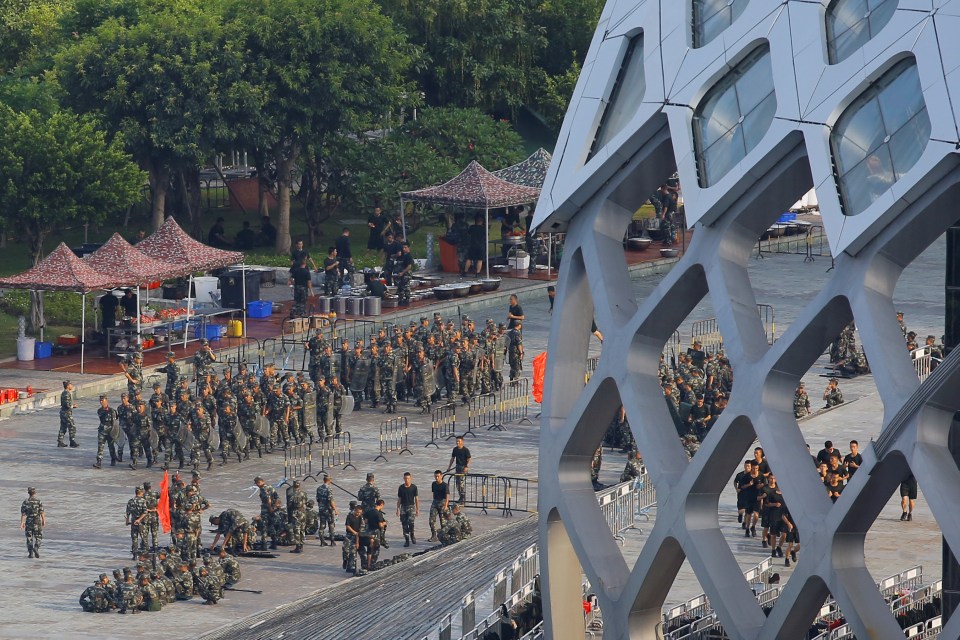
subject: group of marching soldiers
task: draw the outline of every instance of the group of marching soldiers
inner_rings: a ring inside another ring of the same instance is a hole
[[[464,316],[458,329],[451,320],[445,323],[439,313],[435,313],[433,323],[421,316],[419,325],[413,321],[406,327],[380,328],[376,335],[371,335],[367,343],[358,339],[351,349],[349,340],[342,340],[336,352],[337,345],[327,341],[319,331],[307,341],[310,376],[315,380],[340,375],[340,380],[353,393],[354,409],[360,409],[365,401],[372,409],[384,405],[386,413],[395,413],[397,401],[411,401],[425,413],[445,394],[447,401],[460,399],[465,405],[474,395],[496,392],[504,385],[502,372],[505,356],[510,364],[512,380],[519,376],[522,353],[522,339],[519,326],[508,331],[504,324],[496,325],[492,319],[487,320],[485,328],[480,331],[469,317]]]
[[[134,571],[130,566],[114,570],[112,583],[109,574],[101,573],[95,583],[83,591],[79,599],[80,605],[84,611],[94,613],[105,613],[113,611],[120,613],[138,613],[142,611],[160,611],[165,606],[177,601],[189,601],[196,595],[203,599],[205,604],[215,604],[222,598],[224,588],[233,587],[241,578],[241,570],[238,560],[221,547],[204,554],[202,559],[181,557],[174,547],[161,547],[154,553],[142,553]]]

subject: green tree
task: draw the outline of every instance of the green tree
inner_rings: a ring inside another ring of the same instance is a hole
[[[120,135],[140,166],[148,173],[152,196],[152,224],[155,229],[163,222],[172,177],[176,177],[178,185],[187,186],[187,175],[194,176],[199,166],[209,159],[220,142],[233,138],[229,115],[237,107],[232,94],[245,91],[240,73],[241,55],[224,36],[220,14],[197,0],[177,0],[150,11],[141,10],[135,22],[128,22],[131,3],[114,3],[121,16],[112,15],[57,56],[56,72],[71,104],[82,112],[95,114],[109,131]],[[196,220],[199,212],[191,209],[190,214]]]
[[[547,124],[555,131],[559,131],[580,74],[581,68],[579,63],[573,62],[567,71],[554,76],[548,77],[542,94],[538,97],[537,105]]]
[[[56,230],[73,225],[102,222],[108,214],[123,208],[136,200],[143,177],[118,139],[108,140],[106,133],[98,128],[92,119],[64,111],[47,114],[35,110],[19,112],[0,104],[0,220],[7,231],[29,245],[34,265],[41,259],[45,239]],[[31,316],[35,328],[42,321],[42,308]]]
[[[450,160],[459,172],[474,159],[490,171],[495,171],[520,161],[525,157],[522,138],[516,132],[508,121],[495,119],[478,109],[442,108],[422,109],[417,120],[408,121],[401,129],[403,134],[426,144],[441,156]]]
[[[370,0],[231,0],[225,12],[232,41],[240,42],[247,56],[246,77],[264,98],[264,105],[239,126],[246,132],[245,142],[265,157],[272,158],[276,170],[279,207],[277,219],[276,252],[287,253],[290,247],[290,207],[297,163],[309,144],[339,132],[359,132],[380,126],[385,116],[402,105],[407,96],[416,94],[404,79],[413,54],[404,37]]]
[[[0,73],[8,73],[17,66],[26,64],[32,66],[39,60],[45,59],[62,41],[61,19],[72,10],[72,0],[0,0]]]

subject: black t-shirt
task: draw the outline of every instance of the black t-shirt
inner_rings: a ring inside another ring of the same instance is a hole
[[[398,259],[396,268],[397,272],[401,272],[408,267],[410,267],[410,271],[408,271],[409,274],[411,270],[414,263],[414,260],[411,253],[402,253]]]
[[[124,314],[129,317],[136,317],[138,314],[138,301],[136,296],[125,296],[120,301],[124,311]]]
[[[370,228],[370,233],[372,236],[379,235],[383,229],[387,219],[382,215],[369,214],[367,222],[368,224],[372,224],[375,226]]]
[[[398,489],[398,497],[402,506],[415,506],[416,502],[415,500],[418,496],[418,489],[415,484],[411,484],[409,488],[404,485],[400,485]]]
[[[466,467],[471,456],[469,449],[465,446],[461,448],[454,447],[451,456],[455,461],[457,467],[460,468]]]
[[[759,472],[762,477],[770,473],[770,467],[768,463],[765,458],[758,464],[755,459],[753,463],[755,467],[759,466],[760,471]]]
[[[744,500],[748,501],[757,499],[758,493],[762,480],[759,476],[755,478],[751,475],[745,475],[740,481],[741,496],[743,496]]]
[[[828,466],[828,473],[834,473],[840,478],[841,482],[846,479],[849,474],[848,470],[841,464],[836,467],[835,469]]]
[[[100,306],[105,314],[114,315],[119,304],[118,298],[111,293],[107,293],[100,299]]]
[[[363,515],[356,515],[353,511],[346,516],[345,525],[357,533],[363,533]]]
[[[309,261],[310,256],[309,252],[304,249],[299,250],[294,248],[291,252],[291,261],[293,266],[299,266],[301,262],[305,263]]]
[[[350,237],[342,235],[336,239],[335,244],[337,251],[338,257],[344,260],[348,260],[352,258],[350,243]]]
[[[448,493],[448,485],[444,482],[438,482],[434,481],[431,486],[432,496],[433,494],[433,500],[438,501],[442,501],[447,499]]]
[[[832,486],[829,482],[825,482],[828,493],[835,493],[839,494],[843,492],[844,486],[842,482],[838,482],[836,486]],[[831,500],[835,503],[839,496],[832,496],[831,494]]]
[[[863,459],[862,455],[858,453],[857,455],[848,454],[844,457],[843,462],[845,466],[852,462],[857,466],[855,467],[847,466],[847,471],[851,477],[863,463]]]
[[[331,267],[340,261],[336,257],[332,258],[328,257],[324,259],[324,269],[325,273],[335,274],[337,270],[337,267],[332,268]]]
[[[375,279],[375,278],[370,280],[367,286],[370,295],[382,298],[386,292],[386,287],[379,279]]]
[[[380,524],[385,522],[385,517],[381,511],[375,508],[365,510],[364,514],[364,518],[366,521],[368,531],[378,531],[381,529]]]
[[[816,459],[818,465],[822,463],[829,465],[829,461],[830,457],[835,456],[841,456],[838,450],[834,448],[833,450],[829,452],[825,449],[821,449],[818,453]]]
[[[764,507],[768,509],[773,508],[775,503],[776,503],[778,509],[781,502],[779,487],[772,487],[768,485],[763,487],[761,493],[764,500]]]
[[[293,267],[290,271],[290,277],[293,281],[295,286],[305,287],[311,282],[311,275],[308,269],[299,267]]]
[[[207,244],[214,246],[220,246],[222,243],[221,237],[225,234],[225,229],[221,224],[217,223],[209,230]]]
[[[524,316],[523,310],[520,304],[510,305],[508,309],[508,313],[513,316]],[[522,322],[523,321],[511,318],[508,323],[508,328],[514,328],[518,322]]]
[[[475,224],[470,226],[468,230],[469,246],[475,250],[482,250],[486,244],[486,230],[484,226]]]

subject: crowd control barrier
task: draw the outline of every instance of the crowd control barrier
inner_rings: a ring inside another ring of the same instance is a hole
[[[404,453],[413,454],[408,445],[408,425],[406,417],[402,416],[383,421],[380,426],[379,442],[380,444],[380,453],[373,461],[382,460],[387,461],[386,453],[398,452],[399,456]]]
[[[473,397],[469,399],[467,418],[467,428],[463,435],[467,435],[478,436],[474,432],[483,428],[491,429],[496,428],[500,428],[498,417],[498,403],[496,395],[491,393]]]
[[[321,439],[316,452],[321,472],[335,468],[344,469],[357,469],[352,463],[352,437],[349,431],[343,431],[328,439]]]
[[[283,477],[293,479],[312,475],[312,460],[311,445],[307,443],[300,444],[290,444],[284,450],[283,473]]]
[[[438,439],[448,440],[452,438],[456,437],[456,406],[453,402],[438,407],[432,410],[431,417],[431,440],[423,446],[427,447],[432,446],[439,449]]]
[[[633,480],[628,480],[598,492],[597,497],[602,514],[613,536],[622,546],[625,542],[624,531],[635,528],[636,510],[636,494]]]
[[[506,383],[500,391],[499,419],[500,429],[504,429],[503,424],[518,424],[523,422],[532,423],[528,416],[530,401],[530,378],[521,378]]]

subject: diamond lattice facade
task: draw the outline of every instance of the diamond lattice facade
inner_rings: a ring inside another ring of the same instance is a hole
[[[663,602],[685,558],[689,562],[730,638],[801,638],[828,594],[833,594],[859,639],[903,637],[864,563],[865,534],[904,476],[914,473],[948,542],[960,549],[960,472],[946,448],[953,412],[960,408],[960,370],[954,353],[921,385],[913,370],[896,321],[892,293],[902,270],[960,217],[960,49],[952,40],[960,30],[960,1],[914,0],[813,1],[608,0],[563,125],[535,221],[543,231],[564,229],[568,233],[554,313],[542,418],[540,506],[547,629],[552,638],[582,638],[580,572],[587,574],[604,610],[604,639],[656,638]],[[791,405],[795,386],[832,339],[855,319],[885,409],[862,467],[834,506],[812,469]],[[717,499],[757,436],[767,452],[803,538],[804,556],[768,617],[761,611],[718,527]],[[809,189],[815,187],[836,267],[828,283],[774,345],[767,342],[745,265],[760,234]],[[737,381],[728,407],[694,459],[687,460],[662,397],[657,374],[659,354],[673,332],[705,296],[710,296]],[[603,522],[589,479],[590,458],[622,401],[658,493],[658,518],[634,567],[628,566]],[[633,213],[676,168],[682,181],[687,220],[697,230],[686,254],[647,300],[634,299],[621,242]],[[593,318],[605,336],[600,364],[585,388],[583,373]],[[953,616],[940,637],[960,638],[960,616]]]

